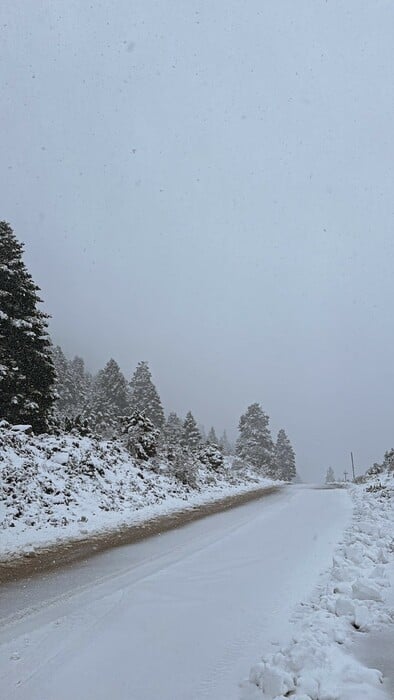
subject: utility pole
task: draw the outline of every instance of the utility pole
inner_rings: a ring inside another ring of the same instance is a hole
[[[353,452],[350,453],[351,455],[352,473],[353,475],[353,481],[355,481],[355,470],[354,465]]]
[[[344,472],[345,482],[346,484],[347,480],[348,472],[346,470]]]

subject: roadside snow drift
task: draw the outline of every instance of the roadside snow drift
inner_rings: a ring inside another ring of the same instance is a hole
[[[394,492],[392,475],[387,474],[366,485],[349,487],[356,506],[352,524],[346,531],[343,542],[337,548],[330,571],[322,577],[317,596],[310,604],[301,608],[297,615],[295,632],[291,643],[276,653],[270,654],[251,669],[249,681],[244,684],[243,699],[267,700],[290,698],[294,700],[382,700],[389,697],[381,671],[365,667],[352,654],[356,636],[387,627],[390,631],[390,637],[394,649],[394,611],[386,604],[393,568],[393,552]]]

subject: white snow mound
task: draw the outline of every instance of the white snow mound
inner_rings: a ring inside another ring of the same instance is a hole
[[[365,667],[352,654],[352,646],[357,635],[388,628],[394,642],[394,611],[386,604],[386,594],[390,586],[388,571],[393,572],[394,541],[393,537],[394,505],[393,472],[389,471],[365,485],[349,487],[355,506],[352,524],[346,531],[343,544],[338,547],[333,558],[333,565],[329,572],[323,575],[315,598],[309,606],[301,605],[296,624],[296,635],[286,648],[264,657],[261,662],[252,667],[248,682],[242,684],[243,690],[242,699],[290,700],[387,700],[389,696],[381,670]]]

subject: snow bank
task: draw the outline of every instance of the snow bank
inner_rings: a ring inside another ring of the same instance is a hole
[[[139,523],[150,518],[223,498],[277,483],[269,479],[259,477],[249,469],[231,470],[231,459],[222,470],[215,471],[201,464],[196,472],[196,487],[181,483],[171,472],[169,463],[159,461],[144,463],[133,460],[121,443],[71,435],[53,436],[31,436],[28,426],[10,426],[0,422],[0,559],[69,538],[76,538],[126,525]]]
[[[393,560],[394,484],[392,472],[369,477],[366,485],[349,487],[355,504],[352,524],[345,533],[344,540],[337,548],[330,571],[323,575],[314,599],[307,605],[302,605],[296,615],[294,637],[287,647],[265,657],[251,669],[249,680],[242,685],[242,700],[283,700],[287,698],[298,700],[382,700],[389,697],[380,670],[366,668],[353,655],[355,636],[384,628],[389,628],[394,642],[394,611],[389,609],[386,603]]]

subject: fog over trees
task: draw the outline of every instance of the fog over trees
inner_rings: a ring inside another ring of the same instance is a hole
[[[188,411],[183,421],[172,410],[166,418],[160,396],[152,378],[148,362],[140,360],[129,382],[113,357],[93,376],[86,371],[84,360],[77,356],[70,360],[59,346],[53,346],[47,331],[47,316],[37,309],[41,300],[36,293],[40,290],[34,283],[22,259],[23,248],[8,223],[0,221],[0,289],[1,307],[0,320],[1,344],[0,385],[1,397],[0,418],[11,424],[29,423],[36,432],[71,433],[96,436],[102,439],[121,439],[136,459],[145,461],[160,455],[173,462],[175,471],[181,479],[193,483],[198,462],[210,465],[215,471],[224,465],[224,456],[234,452],[224,432],[220,441],[212,425],[205,439],[192,412]],[[250,406],[240,420],[239,427],[240,434],[235,449],[237,456],[260,474],[287,481],[293,480],[296,476],[294,452],[284,430],[280,431],[275,447],[269,429],[269,419],[258,403]]]

